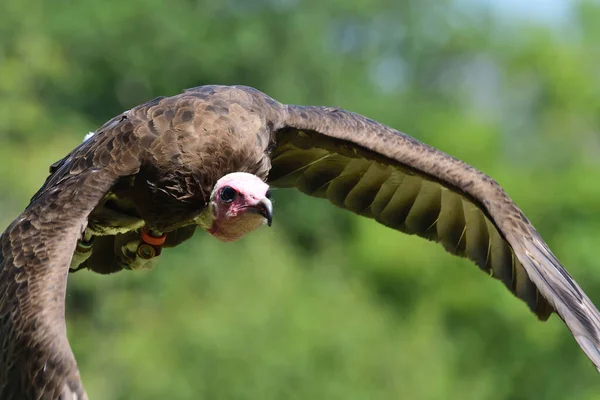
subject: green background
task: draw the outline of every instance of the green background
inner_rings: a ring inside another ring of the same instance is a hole
[[[171,95],[201,84],[244,84],[258,88],[284,103],[337,105],[381,121],[468,162],[498,180],[536,226],[555,253],[598,305],[600,301],[600,132],[600,24],[600,6],[595,2],[571,2],[563,18],[548,25],[532,17],[537,8],[529,6],[530,15],[495,14],[481,2],[440,0],[186,0],[160,1],[2,0],[0,12],[0,227],[5,227],[22,209],[46,176],[48,166],[75,147],[86,133],[121,111],[159,95]],[[178,248],[166,251],[155,270],[102,276],[85,271],[70,276],[67,303],[69,337],[91,399],[600,399],[600,379],[557,316],[542,324],[497,281],[488,278],[469,262],[446,254],[440,246],[396,232],[294,191],[276,190],[274,228],[264,228],[233,244],[222,244],[201,232]],[[564,2],[547,0],[537,7]]]

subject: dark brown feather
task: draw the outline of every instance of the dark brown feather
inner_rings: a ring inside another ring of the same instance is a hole
[[[287,106],[284,127],[276,133],[277,145],[273,152],[269,183],[282,187],[297,187],[308,194],[327,198],[333,203],[398,230],[440,242],[448,252],[470,258],[483,270],[504,283],[510,291],[523,300],[540,319],[546,320],[554,310],[563,319],[584,351],[600,370],[600,313],[552,253],[533,226],[496,181],[469,165],[405,134],[357,114],[336,108]]]
[[[66,272],[78,238],[85,227],[87,216],[116,178],[111,172],[89,169],[84,173],[64,178],[59,187],[49,189],[28,207],[26,211],[8,227],[1,237],[0,278],[0,329],[2,333],[0,341],[0,398],[10,400],[37,398],[69,398],[74,393],[81,399],[85,398],[74,358],[67,341],[64,318],[64,299],[66,287]]]
[[[195,227],[191,222],[204,208],[213,186],[220,177],[230,172],[245,171],[265,179],[271,163],[266,153],[275,120],[266,118],[279,116],[278,111],[266,104],[274,102],[257,91],[223,87],[203,87],[189,90],[177,96],[155,99],[117,116],[98,129],[95,134],[50,168],[51,175],[32,198],[28,207],[2,234],[0,244],[0,398],[4,400],[72,398],[71,394],[86,398],[77,367],[66,337],[64,315],[64,301],[67,273],[76,244],[86,226],[98,231],[125,228],[132,221],[143,220],[147,228],[168,233],[166,247],[174,246],[192,236]],[[116,272],[122,268],[113,254],[122,235],[97,238],[100,253],[93,254],[83,266],[102,273]]]
[[[546,246],[531,224],[495,181],[468,165],[395,130],[361,116],[336,108],[285,106],[249,87],[203,86],[172,97],[159,97],[117,116],[99,128],[93,136],[51,167],[49,176],[26,210],[1,234],[0,245],[0,399],[25,399],[86,398],[77,366],[66,337],[64,306],[67,273],[75,247],[86,226],[98,236],[94,253],[82,266],[103,273],[117,272],[123,267],[115,257],[122,242],[135,237],[140,226],[167,234],[167,248],[190,238],[195,231],[194,219],[204,210],[216,180],[231,172],[248,172],[279,187],[295,187],[311,195],[326,198],[336,205],[400,231],[440,242],[448,252],[471,259],[483,270],[502,281],[543,320],[556,310],[595,365],[600,366],[600,314]]]

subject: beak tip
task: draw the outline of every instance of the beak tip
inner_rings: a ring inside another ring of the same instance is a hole
[[[273,214],[273,209],[271,201],[269,199],[265,198],[258,204],[260,204],[257,208],[258,212],[265,218],[268,226],[270,227],[272,226]]]

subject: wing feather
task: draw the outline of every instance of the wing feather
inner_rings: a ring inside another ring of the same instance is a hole
[[[328,199],[338,206],[368,217],[397,230],[439,242],[451,253],[468,258],[493,277],[502,281],[509,290],[525,302],[540,319],[546,320],[554,310],[563,319],[588,357],[600,370],[600,313],[552,253],[529,221],[501,187],[494,180],[467,164],[400,132],[357,114],[336,108],[294,106],[286,107],[284,125],[276,131],[269,184],[281,187],[296,187],[307,194]]]
[[[67,340],[64,316],[64,301],[68,267],[78,239],[85,228],[87,216],[113,183],[113,177],[103,171],[91,171],[66,180],[40,197],[17,219],[8,227],[1,237],[0,274],[0,293],[4,294],[0,301],[0,320],[1,342],[0,365],[10,367],[0,369],[0,399],[38,398],[44,396],[51,398],[72,398],[67,395],[76,394],[80,399],[85,398],[75,360]]]
[[[69,265],[77,243],[86,227],[89,215],[119,178],[137,172],[140,162],[132,154],[133,146],[124,146],[123,137],[132,128],[118,123],[127,119],[120,116],[106,124],[90,139],[80,145],[61,161],[53,165],[52,173],[21,215],[10,224],[0,238],[0,346],[0,399],[8,400],[50,398],[55,399],[87,399],[66,334],[64,302]]]

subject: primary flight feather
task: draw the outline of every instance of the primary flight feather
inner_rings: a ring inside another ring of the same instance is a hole
[[[68,272],[85,268],[101,273],[147,267],[165,247],[172,247],[191,237],[198,226],[221,241],[233,241],[273,220],[273,211],[269,187],[295,187],[309,195],[328,199],[331,203],[405,233],[415,234],[440,243],[448,252],[468,258],[502,283],[544,321],[555,311],[566,324],[589,359],[600,369],[600,313],[563,267],[522,212],[494,180],[466,164],[407,135],[372,120],[338,108],[283,105],[255,89],[242,86],[202,86],[171,97],[160,97],[123,113],[104,124],[64,158],[51,166],[50,175],[22,214],[9,225],[0,238],[0,399],[87,399],[66,334],[64,302]]]

